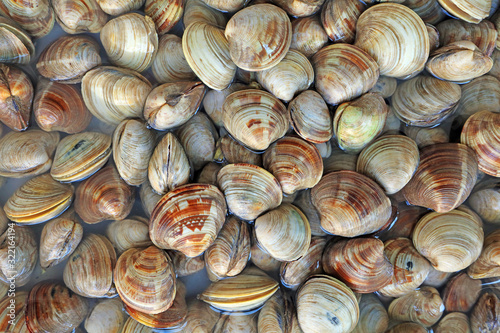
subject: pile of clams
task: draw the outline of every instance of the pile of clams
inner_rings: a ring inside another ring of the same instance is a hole
[[[0,332],[61,333],[136,333],[140,332],[231,333],[500,333],[500,2],[496,0],[67,0],[1,0],[0,9]]]

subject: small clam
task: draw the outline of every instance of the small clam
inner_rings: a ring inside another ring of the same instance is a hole
[[[217,176],[220,169],[225,165],[213,162],[208,162],[203,168],[195,179],[197,183],[202,183],[206,184],[217,185]]]
[[[346,43],[351,44],[355,41],[356,24],[359,17],[366,8],[367,6],[365,2],[354,0],[327,0],[321,11],[321,18],[323,27],[331,40],[335,43]]]
[[[378,93],[384,98],[388,98],[392,96],[396,90],[397,86],[397,79],[385,76],[379,76],[379,77],[375,85],[369,92]]]
[[[225,221],[226,209],[226,204],[224,196],[216,186],[205,184],[198,184],[194,183],[180,186],[163,196],[154,209],[151,215],[149,226],[151,241],[160,248],[173,249],[178,250],[191,257],[197,256],[204,252],[215,240]]]
[[[189,257],[185,255],[179,251],[172,250],[167,252],[168,253],[174,265],[175,270],[177,277],[182,277],[191,275],[204,269],[205,267],[205,263],[204,256],[200,255],[196,257]]]
[[[458,18],[464,21],[472,23],[480,23],[482,19],[486,18],[489,14],[492,2],[491,0],[467,0],[463,1],[453,0],[438,0],[440,5],[450,14],[454,17]]]
[[[0,64],[0,121],[13,130],[18,131],[23,131],[28,128],[31,111],[31,106],[34,94],[34,89],[30,79],[22,70],[8,65]]]
[[[152,328],[146,326],[140,323],[134,319],[130,317],[126,320],[126,321],[122,329],[121,333],[152,333],[154,332]]]
[[[48,35],[53,28],[55,20],[55,14],[54,16],[53,6],[49,0],[37,0],[26,2],[15,0],[4,0],[0,5],[0,11],[3,15],[2,16],[11,18],[25,30],[30,35],[35,38],[39,38]]]
[[[359,319],[360,312],[357,299],[354,293],[343,283],[332,277],[324,275],[313,275],[301,286],[297,294],[297,314],[299,323],[302,330],[306,333],[323,333],[332,332],[347,333],[352,331],[355,327]]]
[[[41,234],[40,247],[40,264],[43,270],[56,265],[64,260],[74,252],[81,240],[83,235],[83,229],[80,223],[73,220],[61,217],[52,220],[45,224]]]
[[[495,294],[491,293],[484,293],[478,301],[474,307],[470,316],[470,324],[472,329],[472,333],[495,332],[500,331],[500,300]]]
[[[218,27],[222,28],[226,26],[227,20],[222,12],[208,6],[201,0],[186,0],[184,8],[184,12],[183,19],[184,27],[188,27],[191,23],[199,21],[205,22]]]
[[[298,323],[296,311],[293,303],[290,297],[280,290],[279,290],[266,302],[260,311],[258,317],[258,332],[271,332],[282,333],[291,332],[295,333],[302,332]]]
[[[472,279],[465,273],[460,273],[449,280],[443,292],[443,300],[445,307],[448,312],[452,312],[456,311],[461,312],[468,312],[473,306],[479,298],[482,287],[481,280]]]
[[[93,224],[98,223],[108,219],[121,220],[125,219],[132,209],[135,197],[135,190],[121,179],[117,170],[111,166],[107,166],[80,184],[77,189],[75,199],[75,210],[85,223]]]
[[[209,6],[218,10],[222,12],[235,12],[243,8],[248,2],[248,0],[235,0],[231,1],[223,0],[203,0],[203,2]]]
[[[437,270],[431,266],[431,268],[427,277],[424,282],[424,285],[429,286],[431,286],[435,288],[439,288],[446,284],[450,277],[453,273],[446,272],[442,272]]]
[[[123,309],[123,304],[119,298],[115,298],[111,299],[105,299],[96,304],[90,312],[84,323],[85,328],[88,333],[120,333],[123,326],[126,320],[126,315]]]
[[[102,11],[97,1],[98,0],[51,0],[54,11],[55,12],[57,21],[65,32],[69,34],[78,34],[86,32],[95,33],[100,32],[103,27],[106,23],[108,19],[108,15]]]
[[[401,297],[394,299],[389,306],[388,311],[389,317],[394,320],[414,322],[426,327],[429,327],[435,324],[441,317],[445,309],[441,298],[438,291],[432,287],[423,287]]]
[[[310,16],[318,12],[325,1],[325,0],[272,0],[270,1],[279,6],[285,10],[289,15],[296,17],[301,17]]]
[[[318,15],[296,18],[292,22],[292,39],[290,49],[294,49],[297,50],[309,58],[326,45],[328,41],[328,36],[323,28]]]
[[[239,163],[246,163],[255,165],[262,166],[262,154],[257,154],[246,148],[233,139],[228,134],[220,139],[217,143],[217,149],[214,155],[214,159],[218,162],[226,162],[230,164]]]
[[[206,332],[212,332],[213,327],[217,321],[220,316],[219,312],[214,311],[207,303],[200,301],[194,298],[188,305],[188,313],[186,319],[186,325],[184,328],[183,332],[197,332],[201,333]]]
[[[472,333],[470,326],[470,321],[467,315],[463,313],[455,312],[451,312],[444,316],[434,328],[433,331],[436,333],[454,333],[458,332],[463,333]],[[446,310],[448,311],[448,307]]]
[[[182,48],[182,41],[180,37],[172,34],[166,34],[159,38],[158,52],[152,63],[152,71],[155,78],[159,83],[170,83],[182,81],[192,81],[196,79],[196,75],[191,68],[185,58]]]
[[[486,185],[478,187],[474,191],[469,197],[467,203],[484,221],[489,223],[500,224],[500,184],[496,182],[490,184],[486,183]]]
[[[381,333],[386,332],[389,322],[389,318],[386,310],[384,306],[381,302],[375,295],[371,294],[363,294],[359,302],[360,313],[360,317],[357,325],[352,332],[355,333]]]
[[[348,154],[341,149],[333,142],[332,147],[332,150],[329,157],[323,159],[324,169],[324,175],[325,175],[331,172],[337,171],[348,170],[355,171],[357,162],[358,154]]]
[[[248,86],[242,83],[232,83],[228,88],[221,90],[214,90],[210,89],[205,96],[203,100],[203,106],[204,110],[211,119],[215,125],[219,128],[224,126],[222,119],[223,109],[223,105],[225,100],[227,96],[236,91],[241,90],[248,89]]]
[[[26,304],[28,293],[27,291],[17,291],[13,297],[7,296],[0,298],[0,328],[5,332],[27,332],[26,321],[25,316]],[[11,318],[11,308],[14,312],[14,318]]]
[[[426,27],[429,35],[430,51],[430,53],[432,53],[437,49],[440,47],[440,34],[437,28],[434,26],[428,23],[426,23]],[[433,3],[437,4],[437,0],[429,0],[429,3]]]
[[[159,35],[165,34],[171,30],[181,19],[183,15],[184,11],[184,6],[185,2],[181,0],[161,1],[157,0],[146,0],[145,7],[144,11],[147,16],[151,17],[154,24]]]
[[[467,272],[470,277],[474,279],[480,279],[485,278],[496,277],[500,276],[500,259],[499,255],[500,243],[500,230],[496,230],[488,235],[485,239],[482,251],[476,261],[468,268]]]
[[[0,237],[0,281],[9,284],[10,289],[14,289],[14,293],[17,286],[20,287],[27,284],[30,280],[35,269],[38,259],[38,254],[37,243],[33,230],[28,227],[15,225],[9,227]],[[11,255],[14,247],[15,256]],[[14,288],[10,287],[13,282],[15,284]]]
[[[281,262],[277,260],[268,253],[261,247],[257,244],[255,235],[253,235],[252,240],[251,254],[250,258],[252,263],[259,268],[268,273],[274,275],[278,272],[281,265]],[[255,233],[255,231],[252,232]]]
[[[224,193],[229,210],[235,215],[245,220],[253,220],[266,211],[278,207],[281,203],[283,197],[281,187],[278,181],[272,174],[257,166],[242,163],[240,164],[233,164],[227,165],[220,170],[217,177],[219,186]]]
[[[0,60],[2,63],[23,64],[28,64],[34,56],[35,48],[28,34],[24,31],[13,21],[4,17],[0,17]]]
[[[325,236],[326,232],[322,229],[321,225],[320,216],[317,210],[312,203],[311,196],[311,192],[310,188],[305,190],[299,192],[299,193],[293,202],[293,204],[299,208],[306,216],[309,222],[311,228],[311,232],[312,236]]]
[[[148,181],[146,181],[141,185],[140,190],[140,199],[142,204],[143,210],[146,214],[148,216],[150,216],[152,211],[162,196],[155,192]]]
[[[410,126],[405,126],[403,129],[404,133],[410,138],[414,140],[417,145],[419,149],[432,145],[442,143],[446,143],[451,142],[447,130],[443,126],[431,127],[433,128]]]
[[[152,245],[149,235],[149,231],[148,220],[137,217],[135,218],[127,219],[119,221],[115,221],[108,225],[106,230],[106,234],[116,250],[117,254],[119,255],[127,250],[131,248],[140,248]]]
[[[43,173],[49,170],[52,164],[52,157],[59,142],[59,133],[48,133],[35,129],[31,129],[25,132],[10,132],[0,139],[0,175],[4,177],[15,178],[20,178],[38,175]]]
[[[467,40],[472,42],[487,56],[491,56],[495,48],[498,35],[494,24],[487,20],[482,20],[479,24],[475,24],[455,19],[449,19],[435,25],[439,32],[439,38],[440,44],[444,46],[456,41]]]
[[[219,318],[215,324],[213,328],[212,333],[223,333],[227,332],[242,333],[255,333],[259,332],[258,321],[257,323],[258,316],[256,312],[243,312],[227,313],[221,314]]]
[[[388,330],[384,333],[429,333],[428,329],[421,325],[416,323],[410,322],[405,322],[396,325]]]
[[[18,223],[27,224],[35,224],[47,221],[61,214],[69,207],[73,200],[74,188],[71,184],[62,184],[56,181],[48,174],[44,174],[29,180],[16,190],[7,201],[4,207],[4,211],[9,219]]]
[[[495,49],[492,54],[491,57],[492,58],[494,63],[492,69],[487,73],[492,76],[493,76],[498,79],[500,79],[500,51],[499,49]]]
[[[145,0],[97,0],[97,2],[101,8],[104,12],[110,15],[117,16],[131,11],[138,10],[144,4]]]

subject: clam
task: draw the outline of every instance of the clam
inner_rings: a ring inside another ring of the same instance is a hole
[[[426,24],[430,24],[434,25],[440,22],[447,17],[445,10],[441,6],[437,0],[410,0],[408,1],[403,1],[404,5],[408,7],[414,11]]]
[[[0,282],[9,284],[9,289],[13,289],[8,293],[16,293],[16,287],[20,287],[25,285],[30,281],[38,260],[38,254],[37,243],[33,230],[27,227],[15,225],[9,225],[9,227],[0,237]],[[14,255],[11,253],[15,251]]]
[[[171,258],[174,265],[175,270],[177,277],[182,277],[191,275],[204,269],[205,267],[205,263],[204,256],[200,255],[196,257],[188,257],[181,252],[172,250],[167,252]]]
[[[63,182],[71,182],[83,180],[98,171],[108,160],[111,154],[111,137],[105,134],[94,132],[85,132],[65,137],[58,145],[51,170],[51,175],[55,180]]]
[[[376,83],[379,76],[379,69],[375,60],[366,52],[353,45],[340,43],[331,45],[325,46],[314,55],[311,60],[314,69],[316,80],[315,85],[316,89],[329,104],[338,104],[349,101],[360,96],[370,90]]]
[[[478,301],[474,307],[470,316],[470,324],[473,333],[492,332],[498,331],[500,328],[500,300],[495,294],[491,293],[484,293]]]
[[[51,333],[53,332],[70,333],[82,323],[89,311],[88,303],[86,299],[74,294],[62,284],[47,282],[40,282],[32,288],[27,297],[25,313],[26,319],[26,325],[29,332]]]
[[[148,181],[145,181],[141,186],[139,194],[143,209],[147,216],[150,216],[152,211],[162,196],[155,192]]]
[[[248,0],[235,0],[231,1],[223,0],[203,0],[204,3],[211,7],[223,12],[235,12],[243,8],[248,2]]]
[[[241,90],[248,89],[248,86],[242,83],[232,83],[228,88],[221,90],[214,90],[210,89],[207,93],[203,99],[203,106],[204,110],[211,119],[215,125],[219,128],[224,126],[222,119],[223,109],[223,105],[225,100],[227,96],[236,91]]]
[[[111,299],[106,299],[101,301],[94,306],[92,310],[90,310],[89,314],[85,321],[84,325],[87,332],[92,333],[120,333],[123,326],[126,320],[126,315],[123,309],[123,304],[119,298],[115,298]]]
[[[25,316],[26,303],[28,292],[26,291],[17,291],[15,295],[11,295],[14,297],[4,296],[0,299],[0,328],[5,332],[27,332]],[[11,310],[13,310],[14,316],[12,315]]]
[[[59,133],[49,133],[39,130],[32,129],[25,132],[10,132],[0,139],[0,175],[4,177],[15,178],[20,178],[38,175],[43,173],[49,170],[52,164],[52,158],[59,141]]]
[[[294,49],[309,57],[313,55],[327,44],[328,40],[328,36],[323,28],[318,15],[296,18],[292,22],[292,37],[290,49]]]
[[[450,333],[459,332],[468,333],[472,333],[470,326],[470,321],[467,315],[463,313],[455,312],[451,312],[444,316],[437,325],[434,329],[434,333]]]
[[[31,1],[28,3],[22,1],[12,0],[4,0],[0,5],[0,12],[2,12],[4,17],[8,17],[15,21],[18,24],[31,36],[35,38],[39,38],[49,34],[53,28],[55,20],[55,17],[53,9],[49,0],[39,0]]]
[[[184,11],[184,1],[182,0],[163,1],[155,0],[146,0],[144,12],[145,11],[146,16],[151,18],[154,24],[159,35],[165,34],[171,30],[181,19],[183,15]]]
[[[97,0],[97,2],[101,8],[104,12],[110,15],[117,16],[131,11],[138,10],[144,4],[145,0]]]
[[[260,311],[258,317],[258,332],[302,332],[299,326],[294,305],[290,297],[280,290],[273,295],[264,305]]]
[[[431,268],[427,277],[424,282],[424,285],[431,286],[435,288],[439,288],[446,284],[448,280],[453,273],[446,272],[442,272],[437,270],[431,266]]]
[[[130,317],[126,320],[126,321],[122,329],[121,333],[154,333],[153,329],[140,323],[134,319]]]
[[[483,75],[490,71],[493,65],[493,61],[489,56],[485,54],[473,43],[469,41],[462,40],[453,42],[434,51],[426,65],[426,68],[429,73],[439,79],[460,82],[465,82]]]
[[[4,211],[3,212],[3,208],[0,207],[0,235],[1,235],[8,229],[9,221]]]
[[[435,78],[423,76],[420,75],[412,79],[404,82],[397,87],[392,99],[392,107],[397,117],[403,122],[408,125],[426,127],[431,127],[440,123],[451,115],[460,99],[461,95],[461,91],[460,86],[454,83],[440,80]]]
[[[242,272],[250,258],[250,232],[247,224],[236,217],[232,216],[227,219],[213,244],[206,250],[204,255],[207,268],[216,276],[222,278],[230,276],[235,276]]]
[[[262,87],[270,92],[275,96],[283,101],[288,102],[298,93],[308,89],[314,81],[314,71],[312,66],[306,56],[295,50],[290,49],[282,60],[276,65],[271,68],[257,72],[256,76],[257,80],[262,86]]]
[[[217,149],[214,155],[214,160],[218,162],[226,162],[230,164],[239,163],[246,163],[255,165],[262,166],[262,154],[257,154],[246,148],[233,139],[228,134],[220,139],[217,143]]]
[[[250,71],[260,71],[274,67],[284,58],[288,51],[291,43],[292,31],[291,22],[284,10],[276,6],[269,4],[257,4],[243,9],[234,14],[228,22],[225,29],[225,35],[229,43],[230,56],[234,63],[240,68]],[[268,28],[273,27],[271,32]]]
[[[127,219],[119,221],[115,221],[108,225],[106,231],[106,235],[113,245],[118,255],[131,248],[140,248],[152,245],[152,243],[149,237],[149,231],[148,220],[137,217],[135,218]]]
[[[396,3],[381,3],[373,6],[364,11],[359,18],[356,25],[356,36],[355,45],[359,47],[371,55],[378,65],[380,69],[380,75],[399,78],[405,78],[423,70],[429,54],[429,36],[425,24],[417,14],[407,7]]]
[[[440,5],[450,14],[454,17],[456,17],[464,21],[472,23],[480,23],[482,19],[486,18],[489,14],[492,2],[491,0],[468,0],[464,1],[450,0],[438,0]]]
[[[450,141],[449,137],[448,132],[443,126],[431,127],[433,128],[410,126],[405,126],[403,129],[404,133],[410,138],[414,140],[417,145],[419,149],[432,145],[442,143],[447,143]]]
[[[485,182],[485,186],[478,186],[474,191],[469,197],[467,202],[472,209],[486,222],[490,223],[499,224],[500,222],[500,212],[499,205],[500,195],[499,191],[500,189],[499,185],[496,181],[490,184],[486,183]]]
[[[220,170],[217,177],[218,183],[225,196],[229,210],[238,217],[245,220],[253,220],[266,211],[278,207],[281,203],[283,197],[281,187],[278,181],[272,174],[257,166],[249,164],[241,163],[239,164],[231,164],[227,165]]]
[[[382,96],[376,93],[367,93],[356,99],[349,102],[342,103],[336,110],[333,121],[333,130],[339,147],[346,152],[355,154],[359,152],[382,132],[388,115],[389,109]]]
[[[0,20],[0,61],[4,63],[23,64],[28,64],[34,56],[35,47],[28,34],[23,30],[13,21],[7,18],[1,17]]]
[[[347,287],[344,283],[332,277],[324,275],[313,275],[301,286],[297,294],[297,314],[299,323],[302,330],[306,333],[313,332],[321,333],[334,332],[332,331],[345,333],[350,332],[354,329],[359,319],[360,311],[356,297],[352,290]]]
[[[355,171],[357,162],[358,154],[348,154],[341,149],[335,144],[332,144],[332,152],[328,158],[324,158],[323,162],[324,166],[324,175],[325,175],[331,172],[337,171],[348,170]]]
[[[22,70],[8,65],[0,64],[0,121],[13,130],[18,131],[23,131],[28,128],[31,111],[31,105],[34,94],[34,89],[30,79]]]
[[[414,322],[426,327],[429,327],[435,324],[441,317],[445,309],[441,298],[438,291],[432,287],[423,287],[410,293],[409,293],[392,301],[388,309],[389,317],[394,320]]]
[[[325,1],[325,0],[272,0],[270,1],[279,6],[285,10],[289,15],[296,17],[301,17],[310,16],[318,12]]]
[[[381,185],[387,194],[393,194],[399,191],[409,182],[418,166],[419,160],[419,153],[417,145],[413,140],[405,136],[399,135],[385,135],[366,147],[359,156],[357,162],[356,171],[366,175],[376,181]]]
[[[139,186],[147,180],[148,176],[148,166],[156,141],[155,133],[147,128],[143,121],[135,119],[128,119],[121,122],[115,130],[113,137],[113,158],[118,171],[127,184],[134,186]]]
[[[59,215],[69,207],[73,199],[74,189],[72,185],[68,184],[62,184],[56,181],[48,174],[44,174],[29,180],[16,190],[7,201],[4,207],[4,210],[8,218],[12,221],[23,224],[35,224],[47,221]]]
[[[213,283],[198,296],[199,299],[218,309],[225,311],[246,311],[255,309],[263,305],[278,289],[279,285],[276,281],[260,270],[256,268],[250,268],[245,270],[240,274],[234,277],[230,277]]]
[[[222,12],[212,8],[207,5],[201,0],[186,0],[185,4],[184,11],[183,19],[184,27],[188,27],[191,23],[199,21],[205,22],[218,27],[222,28],[226,26],[227,20]]]
[[[378,239],[372,238],[355,238],[357,239],[331,241],[325,248],[322,259],[322,265],[325,272],[330,275],[337,277],[356,293],[371,293],[382,288],[390,283],[393,276],[393,266],[384,253],[384,243]]]
[[[248,89],[234,92],[228,96],[224,102],[222,120],[225,127],[232,137],[251,149],[256,150],[264,150],[268,148],[270,144],[286,134],[289,127],[289,120],[287,114],[286,107],[274,96],[264,91],[255,89]]]
[[[386,309],[380,301],[375,295],[371,294],[363,294],[359,302],[360,315],[358,323],[354,330],[351,332],[356,333],[381,333],[386,332],[389,322],[389,318]]]
[[[252,241],[251,254],[250,258],[252,263],[256,266],[264,271],[274,275],[280,270],[281,262],[277,260],[273,257],[261,247],[257,243],[256,238],[253,234]],[[255,234],[255,228],[252,232]]]
[[[403,194],[408,203],[421,206],[432,209],[440,213],[448,212],[454,209],[463,203],[470,194],[475,183],[477,175],[477,162],[474,151],[470,148],[462,144],[454,143],[445,143],[441,144],[436,144],[425,147],[420,151],[420,163],[414,175],[410,181],[403,189]]]
[[[40,266],[44,269],[54,266],[63,261],[75,251],[83,236],[83,229],[81,224],[74,220],[61,217],[52,220],[45,224],[41,234],[40,245]]]
[[[441,44],[440,43],[440,34],[437,28],[434,26],[428,23],[426,23],[426,27],[429,35],[430,51],[430,53],[432,53],[437,49],[438,49]],[[428,2],[432,2],[437,4],[437,0],[431,0]]]
[[[384,192],[374,181],[363,175],[352,171],[344,170],[342,171],[332,172],[324,176],[316,186],[311,191],[312,203],[319,212],[321,219],[321,227],[328,233],[345,237],[353,237],[374,232],[382,228],[389,219],[392,211],[389,198],[385,196]]]
[[[87,32],[94,33],[99,33],[108,20],[108,15],[102,11],[97,1],[98,0],[52,0],[52,6],[56,15],[57,21],[65,32],[69,34],[78,34]]]
[[[330,157],[332,153],[332,145],[330,141],[325,141],[327,142],[317,143],[313,144],[315,145],[323,159]]]
[[[144,77],[138,73],[128,69],[109,66],[101,66],[87,72],[82,80],[82,95],[85,103],[90,112],[100,120],[108,124],[116,126],[123,120],[127,118],[142,117],[142,113],[145,101],[152,88],[151,83]]]
[[[41,75],[53,81],[57,81],[63,83],[79,83],[86,72],[97,66],[101,65],[101,58],[99,54],[100,47],[96,40],[89,36],[82,35],[72,36],[65,35],[59,38],[53,42],[43,50],[36,64],[36,68]]]
[[[152,71],[155,78],[159,83],[171,83],[181,81],[192,81],[196,79],[196,75],[187,62],[182,49],[182,39],[176,35],[170,34],[165,34],[159,38],[158,52],[152,63]]]
[[[313,144],[298,138],[288,136],[278,140],[267,149],[263,156],[263,162],[264,168],[272,173],[276,178],[280,184],[283,192],[289,195],[293,194],[297,191],[315,186],[320,181],[323,171],[323,165],[321,157],[317,148]]]
[[[496,45],[497,37],[497,32],[494,24],[488,20],[484,20],[477,24],[470,23],[455,19],[449,19],[435,25],[439,32],[439,38],[440,44],[444,46],[456,41],[467,40],[472,42],[487,56],[491,56]]]
[[[226,205],[223,194],[216,186],[205,184],[198,184],[194,183],[180,186],[164,195],[157,204],[151,215],[149,226],[150,237],[154,244],[161,248],[178,250],[188,256],[193,257],[200,255],[214,242],[225,221]]]
[[[299,193],[293,202],[293,204],[299,208],[306,216],[309,222],[311,228],[311,232],[312,236],[325,236],[326,232],[322,229],[321,225],[320,216],[317,210],[312,203],[311,192],[310,188],[305,190],[299,192]]]
[[[496,77],[494,78],[500,79],[500,49],[495,49],[492,54],[491,57],[492,58],[494,63],[492,69],[487,73],[490,75]]]
[[[181,144],[172,132],[168,132],[161,140],[156,147],[149,161],[148,174],[149,183],[153,190],[162,195],[179,186],[188,183],[191,170],[188,158]]]
[[[392,96],[395,92],[397,87],[397,81],[395,78],[384,76],[379,76],[379,77],[376,83],[373,87],[369,92],[378,93],[384,98],[388,98]]]
[[[488,235],[485,239],[482,251],[476,261],[468,268],[467,272],[470,277],[474,279],[480,279],[485,278],[496,277],[500,276],[500,259],[498,253],[500,252],[498,251],[500,244],[500,231],[496,230]]]
[[[428,333],[429,331],[423,326],[419,324],[411,322],[403,322],[405,323],[401,323],[394,326],[390,329],[385,332],[386,333]]]
[[[237,312],[229,314],[227,313],[221,314],[219,318],[215,324],[211,333],[239,332],[237,333],[257,333],[258,331],[257,313],[253,312]]]
[[[132,209],[135,197],[135,190],[121,179],[117,170],[111,166],[107,166],[80,184],[77,189],[75,199],[75,210],[84,222],[91,224],[98,223],[108,219],[121,220],[125,219]]]
[[[202,183],[206,184],[217,185],[217,176],[220,169],[225,165],[213,162],[210,162],[205,165],[196,178],[195,178],[197,183]]]
[[[478,258],[481,252],[484,237],[481,220],[476,214],[462,206],[458,209],[443,213],[431,212],[422,217],[416,225],[413,231],[413,244],[420,254],[427,258],[434,268],[443,272],[456,272],[466,268]]]
[[[353,0],[340,0],[342,1],[327,0],[321,11],[321,18],[323,27],[331,40],[335,43],[346,43],[351,44],[355,41],[356,24],[359,17],[366,8],[367,7],[364,2]]]
[[[186,325],[184,328],[183,332],[212,332],[212,328],[220,317],[220,314],[212,309],[207,303],[194,299],[188,305],[188,313],[186,319]]]
[[[465,273],[461,273],[453,277],[449,280],[443,292],[443,302],[447,311],[450,312],[467,312],[471,309],[478,299],[482,288],[481,281],[472,279]]]
[[[166,130],[176,127],[185,123],[197,112],[206,91],[205,85],[198,81],[183,82],[166,83],[159,86],[152,90],[148,96],[144,106],[144,116],[149,126],[157,130]]]
[[[33,112],[37,125],[45,131],[61,131],[70,134],[78,133],[84,131],[87,127],[92,119],[92,115],[86,107],[79,89],[74,86],[46,80],[40,80],[37,86],[36,92],[33,104]]]

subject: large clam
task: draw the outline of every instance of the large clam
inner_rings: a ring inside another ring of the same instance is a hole
[[[197,77],[187,62],[182,49],[182,39],[176,35],[170,34],[165,34],[159,38],[158,52],[152,63],[152,71],[155,78],[159,83],[169,83],[179,81],[192,81]]]
[[[78,34],[86,32],[95,33],[100,32],[102,28],[106,23],[109,17],[104,13],[96,0],[52,0],[52,6],[56,15],[56,19],[64,31],[70,34]]]
[[[426,327],[434,325],[441,317],[445,309],[441,298],[438,291],[435,288],[426,286],[393,300],[389,306],[388,311],[389,317],[394,320],[414,322]]]
[[[303,17],[292,20],[292,39],[290,49],[296,49],[309,58],[322,48],[328,41],[328,36],[324,30],[318,15]]]
[[[80,223],[68,218],[61,217],[61,218],[54,219],[45,224],[41,234],[40,247],[40,264],[43,270],[56,265],[64,260],[74,252],[81,240],[83,235],[83,229]]]
[[[53,6],[49,0],[36,0],[28,2],[13,0],[5,0],[0,3],[0,11],[3,15],[2,16],[11,18],[18,24],[30,35],[36,38],[42,37],[50,33],[53,28],[55,21]]]
[[[443,292],[443,300],[446,310],[450,312],[456,311],[465,313],[472,309],[473,306],[479,298],[482,287],[481,280],[471,278],[464,272],[451,278],[448,282]]]

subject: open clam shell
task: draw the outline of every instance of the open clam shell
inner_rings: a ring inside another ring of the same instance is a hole
[[[34,56],[35,48],[28,34],[24,31],[13,21],[4,17],[0,17],[0,61],[3,63],[24,64],[28,64]]]
[[[322,9],[321,16],[322,24],[330,39],[335,43],[346,43],[351,44],[354,42],[356,30],[356,24],[359,17],[366,8],[365,2],[353,0],[327,0]]]
[[[40,264],[43,270],[56,265],[64,260],[74,252],[83,237],[83,228],[77,221],[61,217],[61,218],[54,219],[45,224],[41,234],[40,247]]]
[[[467,272],[470,277],[474,279],[479,279],[492,277],[496,277],[500,276],[500,265],[498,264],[500,261],[499,254],[498,256],[500,245],[500,231],[496,230],[488,235],[485,239],[483,247],[479,257],[477,259],[468,269]]]
[[[56,19],[64,31],[70,34],[78,34],[87,32],[94,33],[99,33],[108,20],[108,15],[103,12],[96,0],[52,0],[52,6],[56,15]]]
[[[55,17],[53,9],[49,0],[39,0],[31,1],[28,3],[22,1],[12,0],[4,0],[0,5],[0,10],[3,14],[2,16],[8,17],[14,20],[18,24],[30,35],[35,38],[42,37],[50,33],[53,28],[55,21]]]
[[[119,221],[115,221],[108,225],[106,230],[106,234],[116,250],[117,254],[119,255],[127,250],[131,248],[140,248],[152,245],[149,235],[149,231],[148,220],[138,217],[136,218],[127,219]]]
[[[20,287],[26,285],[31,279],[38,260],[37,242],[33,230],[28,227],[16,225],[8,228],[0,237],[0,280],[2,283],[9,284],[9,289],[12,289],[11,284],[15,284],[15,287]],[[12,239],[14,239],[15,245],[15,257],[12,259]]]
[[[435,288],[426,286],[393,300],[389,306],[388,311],[389,317],[394,320],[403,321],[409,321],[417,323],[425,327],[429,327],[435,324],[441,317],[445,309],[441,298],[438,291]]]
[[[296,49],[307,57],[310,57],[326,45],[328,41],[328,37],[320,21],[319,15],[303,17],[292,20],[292,39],[290,49]]]
[[[155,78],[159,83],[169,83],[183,81],[192,81],[196,79],[196,75],[189,65],[184,55],[182,48],[182,39],[176,35],[170,34],[165,34],[159,38],[158,52],[152,63],[152,71]]]
[[[3,64],[0,64],[0,121],[13,130],[18,131],[23,131],[28,128],[31,112],[31,105],[34,95],[34,89],[30,79],[21,69]]]

